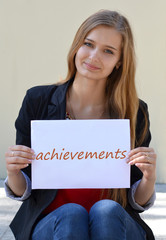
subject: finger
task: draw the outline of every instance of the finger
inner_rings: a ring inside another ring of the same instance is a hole
[[[139,152],[135,154],[128,158],[127,157],[127,162],[129,162],[133,160],[138,158],[143,157],[143,160],[148,161],[151,159],[153,160],[154,158],[155,160],[156,154],[152,152]]]
[[[147,163],[143,163],[142,162],[134,164],[141,169],[143,170],[147,170],[150,166],[151,168],[151,165]]]
[[[10,172],[13,172],[18,171],[29,166],[29,164],[10,164],[7,169],[9,173]]]
[[[34,150],[26,146],[22,145],[14,145],[9,147],[9,151],[19,151],[31,153],[34,153]]]
[[[147,147],[141,147],[133,149],[129,152],[128,157],[130,157],[140,152],[144,152],[149,153],[149,152],[153,152],[155,151],[151,148]]]
[[[30,159],[19,157],[10,157],[6,158],[6,163],[7,165],[18,164],[28,164],[32,162],[32,159]]]
[[[155,166],[151,164],[141,163],[137,163],[136,165],[142,172],[145,178],[150,180],[151,178],[151,180],[156,178],[156,170]]]
[[[131,164],[135,164],[137,161],[148,162],[148,157],[147,153],[142,152],[138,152],[140,153],[137,153],[126,159],[128,160],[126,162]]]
[[[131,165],[133,165],[137,163],[145,163],[150,164],[148,157],[144,155],[143,155],[141,156],[140,156],[136,158],[135,158],[132,160],[129,159],[127,162],[128,163]]]
[[[9,157],[21,157],[33,160],[34,158],[35,160],[35,155],[34,151],[30,148],[22,145],[17,145],[9,147],[9,149],[7,153],[5,154],[6,158]]]
[[[136,153],[128,158],[130,162],[132,160],[133,160],[142,156],[146,156],[144,157],[148,156],[146,152],[139,152],[137,153]]]
[[[144,175],[145,173],[150,175],[151,173],[152,177],[155,173],[156,171],[156,166],[151,164],[143,163],[137,163],[136,166],[141,170]]]
[[[16,157],[14,158],[19,157],[20,157],[33,160],[34,158],[35,160],[35,154],[30,152],[16,151],[10,151],[10,157]]]
[[[137,163],[136,166],[141,170],[144,175],[146,174],[147,175],[153,175],[155,170],[155,169],[152,165],[145,163]]]
[[[152,155],[143,155],[138,157],[131,160],[130,159],[126,162],[130,164],[130,165],[134,165],[135,163],[135,166],[138,162],[138,164],[141,163],[145,163],[149,164],[156,165],[156,161],[155,154],[150,154]]]

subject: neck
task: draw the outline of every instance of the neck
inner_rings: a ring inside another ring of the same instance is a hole
[[[105,86],[105,82],[107,81],[101,80],[93,80],[80,77],[76,76],[73,83],[69,89],[68,93],[67,102],[67,108],[68,112],[72,115],[73,118],[80,119],[85,119],[108,118],[108,115],[106,107]]]
[[[104,80],[93,80],[81,77],[80,77],[76,75],[73,84],[71,88],[71,95],[73,99],[74,100],[78,102],[82,107],[91,106],[95,106],[104,105],[106,101],[105,93],[105,89],[106,81]]]

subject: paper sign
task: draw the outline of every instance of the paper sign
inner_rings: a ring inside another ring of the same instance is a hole
[[[31,121],[31,133],[32,149],[34,149],[37,158],[32,163],[32,189],[49,189],[82,188],[126,188],[130,187],[130,166],[126,162],[127,153],[130,151],[130,133],[129,120],[123,120],[49,120]]]

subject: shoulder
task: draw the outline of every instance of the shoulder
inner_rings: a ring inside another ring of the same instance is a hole
[[[36,99],[42,97],[46,97],[47,99],[49,95],[57,89],[58,85],[54,84],[55,85],[47,85],[35,86],[27,90],[26,96],[27,95],[32,99]]]
[[[24,100],[30,104],[33,105],[33,104],[36,105],[41,104],[39,103],[45,104],[49,103],[53,95],[56,96],[59,91],[60,93],[64,86],[64,84],[54,84],[52,85],[45,85],[35,86],[27,90]]]
[[[147,111],[148,107],[147,103],[141,99],[139,99],[139,111]]]
[[[29,89],[28,89],[26,94],[29,98],[34,100],[39,99],[49,99],[47,100],[51,99],[52,95],[60,94],[60,95],[64,93],[64,91],[65,93],[68,86],[72,81],[73,80],[69,80],[69,81],[62,83],[58,83],[51,85],[46,85],[36,86]]]
[[[23,110],[24,110],[25,114],[31,114],[34,118],[34,113],[37,112],[39,112],[39,108],[41,109],[48,104],[50,99],[51,99],[52,94],[56,91],[57,87],[57,85],[53,84],[55,85],[46,85],[36,86],[31,88],[27,90],[22,103],[21,110]],[[21,113],[23,111],[19,112]]]
[[[36,119],[37,118],[42,116],[48,112],[48,107],[51,105],[58,105],[63,101],[65,101],[66,92],[67,88],[70,83],[70,81],[63,83],[59,83],[51,85],[46,85],[36,86],[29,89],[27,91],[22,104],[21,110],[24,110],[24,113],[27,114]]]
[[[36,117],[39,113],[44,111],[44,109],[48,104],[52,94],[53,93],[56,91],[57,85],[53,84],[55,85],[48,85],[36,86],[29,89],[27,91],[24,97],[19,113],[18,119],[22,119],[23,118],[28,117],[31,119],[35,119]]]
[[[139,99],[139,106],[137,115],[136,130],[136,146],[149,146],[151,140],[150,125],[149,114],[148,109],[148,105],[143,100]]]
[[[139,99],[139,105],[137,117],[137,121],[138,123],[145,120],[145,118],[149,119],[148,106],[146,102],[141,99]]]

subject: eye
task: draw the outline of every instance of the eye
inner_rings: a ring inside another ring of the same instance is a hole
[[[104,52],[110,54],[114,54],[114,52],[109,49],[105,49]]]
[[[84,42],[84,45],[89,47],[93,47],[93,44],[89,42]]]

